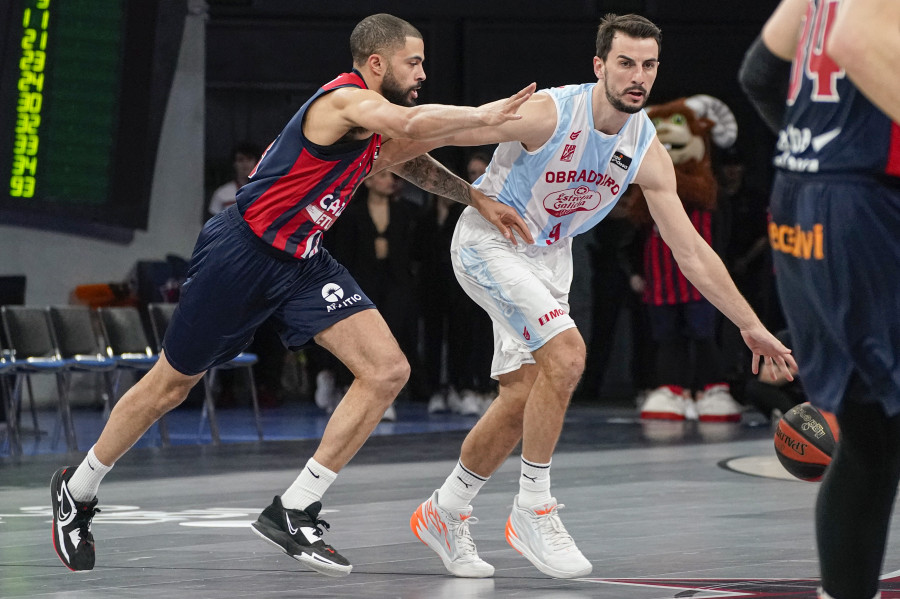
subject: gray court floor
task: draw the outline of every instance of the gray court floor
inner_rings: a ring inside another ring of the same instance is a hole
[[[504,526],[517,485],[518,462],[512,458],[493,476],[474,503],[478,523],[471,526],[481,556],[497,568],[493,579],[467,580],[448,576],[438,558],[409,532],[409,515],[439,485],[453,466],[464,431],[373,437],[325,496],[323,517],[333,526],[326,539],[354,563],[354,572],[345,578],[328,578],[308,571],[252,534],[248,527],[260,510],[288,485],[315,447],[315,441],[292,441],[134,450],[120,461],[101,487],[101,513],[93,521],[98,555],[95,571],[73,574],[60,563],[51,545],[48,480],[66,456],[46,455],[0,460],[0,597],[129,598],[355,597],[450,598],[603,598],[636,599],[739,597],[813,598],[817,568],[812,519],[817,484],[790,480],[774,460],[770,427],[658,423],[649,427],[625,414],[594,407],[574,407],[551,469],[554,494],[565,505],[561,518],[594,568],[590,577],[568,581],[546,578],[504,542]],[[894,541],[886,557],[885,572],[900,570],[900,554]],[[899,597],[894,580],[885,580],[883,598]]]

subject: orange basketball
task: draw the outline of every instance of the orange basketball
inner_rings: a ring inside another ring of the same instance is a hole
[[[830,461],[839,438],[839,427],[833,414],[819,410],[807,402],[796,406],[786,413],[779,422],[775,431],[774,442],[776,453],[780,462],[789,473],[803,481],[820,481]]]

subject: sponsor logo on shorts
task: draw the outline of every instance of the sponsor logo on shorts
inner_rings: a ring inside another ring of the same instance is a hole
[[[539,325],[542,326],[546,324],[551,320],[566,314],[564,310],[559,308],[550,311],[539,318]]]
[[[353,305],[362,300],[361,294],[354,294],[344,298],[344,290],[337,284],[332,282],[324,285],[321,292],[324,300],[330,304],[327,307],[327,312],[330,312]]]
[[[615,152],[611,158],[610,163],[626,171],[628,170],[632,162],[632,158],[628,156],[621,152]]]
[[[530,340],[531,337],[527,327],[524,327],[523,332],[523,336],[526,341]]]
[[[811,230],[804,230],[799,224],[793,225],[780,225],[774,222],[769,222],[768,229],[770,244],[773,250],[788,254],[798,258],[807,260],[811,259],[820,260],[824,259],[824,228],[822,224],[814,224]]]
[[[579,211],[591,211],[597,208],[601,202],[601,197],[599,193],[586,186],[580,186],[573,189],[567,189],[554,192],[548,195],[544,198],[543,203],[545,210],[553,216],[558,218]]]

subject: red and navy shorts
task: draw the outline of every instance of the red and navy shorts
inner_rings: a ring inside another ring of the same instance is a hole
[[[169,363],[181,373],[193,375],[234,358],[252,342],[255,330],[272,316],[284,346],[294,351],[308,344],[316,334],[357,312],[375,307],[346,269],[323,248],[309,258],[296,259],[263,242],[253,233],[235,208],[231,207],[210,219],[204,227],[195,246],[186,280],[182,288],[180,300],[166,333],[163,346]]]

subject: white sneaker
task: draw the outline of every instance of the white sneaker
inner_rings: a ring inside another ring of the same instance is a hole
[[[338,394],[335,384],[334,374],[328,370],[321,370],[316,377],[316,388],[314,396],[315,402],[318,407],[329,414],[333,412],[341,398],[334,399]]]
[[[482,413],[482,406],[478,395],[474,391],[468,390],[464,390],[462,393],[459,406],[459,414],[466,416],[480,416]]]
[[[382,416],[381,421],[392,422],[397,422],[397,416],[394,404],[390,404]]]
[[[461,405],[462,401],[460,396],[454,387],[450,387],[447,392],[446,398],[448,409],[452,412],[457,414],[461,412]]]
[[[428,499],[417,507],[410,520],[410,527],[417,538],[438,554],[448,571],[458,577],[471,578],[484,578],[494,575],[494,567],[484,561],[479,557],[473,540],[469,531],[469,525],[477,522],[477,518],[471,517],[472,507],[468,506],[460,510],[445,510],[438,505],[438,489]]]
[[[430,414],[441,413],[445,413],[449,411],[448,403],[443,392],[435,392],[430,399],[427,408],[427,412]]]
[[[575,578],[585,576],[591,572],[592,566],[577,547],[562,523],[557,509],[565,507],[552,498],[550,502],[533,508],[526,508],[518,505],[518,494],[514,499],[512,511],[506,526],[506,538],[509,544],[526,558],[543,573],[556,578]]]
[[[681,394],[676,392],[671,386],[662,386],[655,389],[649,393],[641,409],[641,419],[685,420],[686,403],[685,399]]]
[[[703,422],[740,422],[742,407],[733,397],[727,384],[718,384],[707,387],[698,397],[696,404],[699,420]]]

